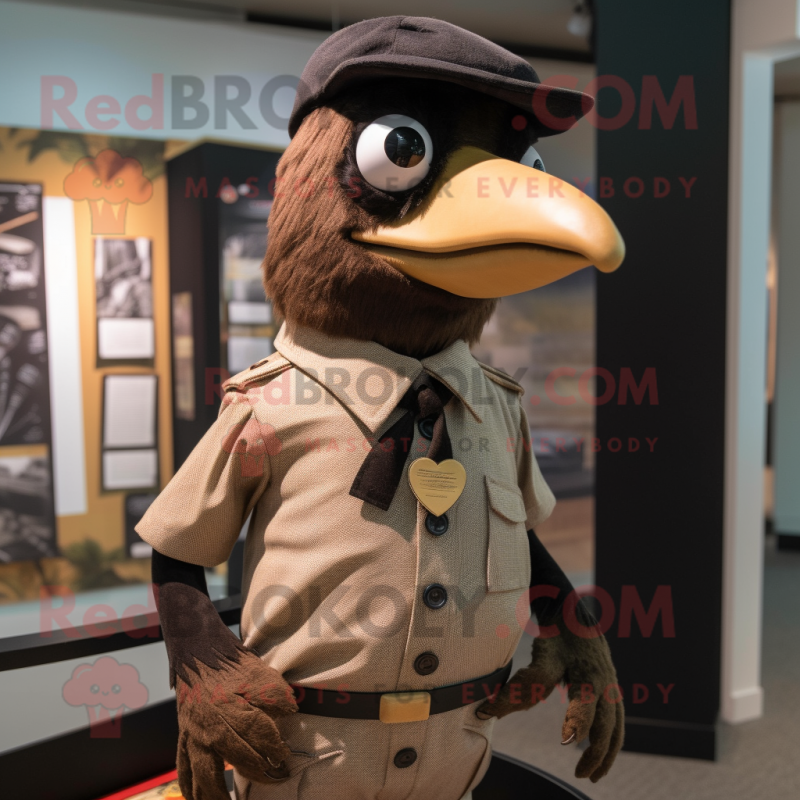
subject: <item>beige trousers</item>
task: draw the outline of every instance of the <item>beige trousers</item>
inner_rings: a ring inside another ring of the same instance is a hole
[[[350,720],[297,713],[276,721],[282,736],[294,753],[288,762],[290,776],[288,780],[272,785],[251,783],[238,774],[234,775],[237,800],[432,800],[471,800],[472,790],[484,776],[491,759],[491,737],[495,719],[482,721],[474,715],[475,704],[431,717],[427,721],[387,724],[374,720]],[[399,767],[393,762],[397,752],[414,749],[417,757],[409,767]]]

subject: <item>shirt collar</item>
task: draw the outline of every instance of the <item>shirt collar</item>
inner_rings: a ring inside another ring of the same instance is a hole
[[[330,336],[312,328],[284,324],[274,340],[275,349],[301,371],[328,391],[373,433],[377,432],[395,408],[402,397],[424,368],[444,383],[465,404],[477,421],[482,421],[474,409],[473,389],[483,385],[475,371],[481,369],[464,341],[460,340],[434,355],[421,361],[395,352],[374,342]]]
[[[465,405],[477,422],[481,424],[482,420],[476,409],[476,405],[486,401],[483,390],[485,381],[480,365],[472,355],[465,340],[458,340],[438,353],[422,360],[422,367],[436,377],[450,389]]]

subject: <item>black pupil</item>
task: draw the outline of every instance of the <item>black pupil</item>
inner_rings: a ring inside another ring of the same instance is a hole
[[[385,139],[384,148],[387,156],[395,165],[405,168],[411,168],[420,163],[425,155],[425,146],[424,141],[420,133],[411,127],[398,127],[389,132]]]

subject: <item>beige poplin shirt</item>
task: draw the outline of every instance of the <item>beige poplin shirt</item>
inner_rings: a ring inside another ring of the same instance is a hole
[[[219,417],[136,527],[142,538],[164,555],[209,567],[226,560],[248,515],[252,512],[245,548],[242,636],[246,644],[294,684],[357,691],[395,691],[445,685],[484,676],[510,661],[528,617],[529,556],[526,531],[549,516],[555,501],[535,462],[519,385],[504,374],[476,362],[463,340],[422,361],[400,355],[375,343],[329,337],[311,329],[283,327],[275,342],[276,354],[228,381]],[[426,514],[408,484],[408,464],[426,454],[429,442],[415,429],[404,473],[388,512],[350,496],[348,491],[369,449],[402,413],[395,405],[424,367],[455,393],[444,410],[454,457],[466,467],[466,489],[448,513],[448,531],[436,537],[425,528]],[[425,588],[440,583],[448,593],[442,608],[429,608],[423,600]],[[439,661],[436,671],[422,677],[413,665],[422,653],[433,653]]]

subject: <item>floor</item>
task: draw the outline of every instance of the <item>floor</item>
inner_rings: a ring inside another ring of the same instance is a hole
[[[763,685],[766,693],[764,718],[735,726],[723,726],[718,762],[652,756],[622,752],[609,775],[596,784],[574,778],[573,771],[579,755],[575,748],[560,746],[560,730],[565,708],[556,692],[548,702],[530,711],[513,714],[496,724],[494,739],[494,749],[536,765],[580,788],[593,800],[767,800],[800,799],[800,629],[800,551],[776,551],[774,536],[766,539],[763,651]],[[591,499],[560,501],[556,514],[537,532],[576,585],[590,580],[592,559]],[[524,637],[515,657],[515,667],[528,664],[532,639]]]

